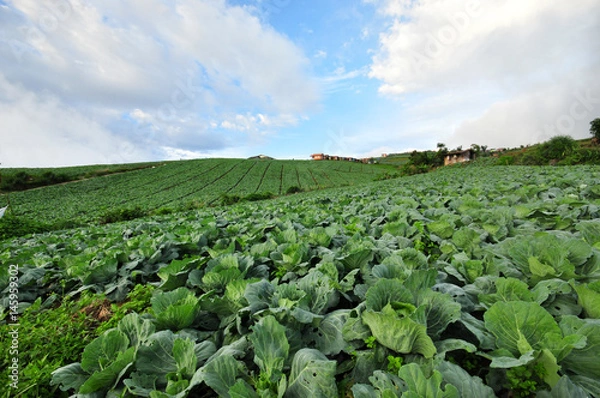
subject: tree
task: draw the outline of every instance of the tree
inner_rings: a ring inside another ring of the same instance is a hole
[[[596,145],[600,143],[600,118],[596,118],[596,119],[590,122],[590,132],[596,141]]]

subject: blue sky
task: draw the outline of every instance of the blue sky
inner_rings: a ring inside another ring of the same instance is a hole
[[[571,3],[541,0],[416,0],[104,0],[55,0],[46,4],[35,0],[0,0],[0,162],[3,167],[32,167],[210,157],[246,157],[262,153],[279,158],[305,159],[317,152],[363,157],[417,149],[433,149],[438,141],[453,147],[475,144],[504,147],[532,144],[562,133],[578,138],[589,136],[589,122],[600,115],[600,42],[600,3],[596,0],[581,0]]]

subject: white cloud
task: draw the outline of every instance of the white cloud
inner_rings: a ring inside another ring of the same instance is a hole
[[[556,135],[569,135],[577,139],[590,137],[590,121],[600,115],[600,82],[596,80],[590,80],[587,86],[572,86],[568,80],[565,84],[559,84],[537,90],[494,103],[480,116],[463,122],[456,128],[455,132],[450,138],[449,145],[455,145],[477,143],[486,144],[492,147],[498,147],[526,145],[544,141]]]
[[[217,124],[219,126],[223,129],[228,130],[245,133],[246,135],[256,140],[266,136],[274,134],[274,131],[279,128],[293,126],[298,123],[298,118],[291,114],[269,115],[259,113],[255,114],[248,113],[246,114],[239,114],[233,115]]]
[[[301,116],[310,111],[319,100],[318,82],[308,72],[309,61],[297,46],[252,14],[252,9],[232,6],[224,0],[179,0],[169,3],[159,0],[109,0],[99,3],[83,0],[63,0],[44,5],[34,0],[8,1],[9,8],[0,9],[0,23],[8,29],[0,33],[0,72],[11,85],[19,85],[30,92],[51,94],[59,111],[68,108],[97,123],[98,127],[114,134],[125,135],[125,140],[137,137],[141,126],[155,135],[150,139],[143,139],[144,143],[177,146],[187,151],[208,133],[210,122],[242,109],[255,113],[262,112],[276,118],[290,115]],[[212,137],[210,146],[219,141],[226,146],[226,138]],[[8,94],[0,94],[0,118],[4,111],[3,101]],[[58,135],[62,132],[56,129],[52,134]],[[121,115],[128,115],[128,120],[123,120]]]
[[[3,105],[0,114],[0,123],[3,132],[0,141],[0,160],[3,167],[15,167],[19,166],[40,167],[46,165],[65,165],[107,163],[118,163],[140,161],[148,158],[149,154],[130,141],[116,136],[92,118],[65,104],[52,95],[37,94],[10,83],[0,73],[0,92],[10,93],[9,99],[2,101]]]
[[[336,68],[333,73],[320,79],[321,84],[325,92],[330,93],[346,90],[353,89],[354,85],[350,82],[355,79],[366,76],[367,72],[367,68],[364,68],[347,71],[342,65],[341,67]]]
[[[600,36],[600,3],[595,0],[583,0],[569,3],[556,1],[532,0],[525,2],[517,0],[462,1],[458,0],[422,0],[418,2],[407,0],[366,0],[376,6],[392,23],[380,35],[380,46],[373,59],[369,76],[381,81],[379,93],[402,99],[403,110],[410,115],[410,111],[417,109],[421,116],[442,119],[446,126],[433,134],[449,139],[451,145],[468,145],[473,142],[504,146],[531,142],[549,138],[544,125],[557,123],[574,101],[574,91],[590,88],[596,98],[600,97],[600,88],[597,83],[597,71],[600,66],[600,44],[595,38]],[[576,137],[584,136],[589,120],[582,119],[563,130]],[[432,104],[441,102],[437,110]],[[593,118],[592,111],[586,117]]]
[[[184,160],[206,158],[243,158],[249,156],[246,150],[242,150],[239,148],[230,148],[214,151],[192,151],[184,149],[165,146],[160,148],[163,154],[165,160]]]

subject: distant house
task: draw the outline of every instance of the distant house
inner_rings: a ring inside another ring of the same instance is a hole
[[[448,152],[444,159],[444,166],[459,163],[468,162],[474,158],[474,152],[471,148],[466,150]]]
[[[314,160],[324,160],[326,155],[322,153],[318,154],[312,154],[311,157]]]

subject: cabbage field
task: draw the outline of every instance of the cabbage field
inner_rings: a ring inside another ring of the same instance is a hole
[[[429,174],[287,196],[269,201],[251,202],[25,237],[0,243],[1,336],[10,332],[10,317],[17,311],[24,321],[91,294],[113,304],[113,313],[133,303],[132,293],[149,286],[152,292],[146,305],[111,321],[109,316],[94,326],[99,331],[69,364],[54,361],[46,386],[33,385],[35,371],[22,362],[18,389],[7,388],[6,396],[33,396],[50,390],[54,396],[103,397],[401,397],[600,397],[600,168],[591,166],[559,167],[446,167]],[[18,307],[10,302],[11,276],[18,267]],[[39,357],[52,343],[39,341]],[[1,389],[10,382],[6,371],[0,377]],[[20,328],[20,337],[35,332]],[[7,355],[0,368],[8,369]]]
[[[225,195],[244,197],[253,194],[279,196],[287,194],[290,189],[306,191],[359,184],[372,181],[390,171],[387,167],[341,161],[305,161],[238,159],[202,159],[195,160],[147,164],[143,164],[143,168],[30,190],[10,193],[11,211],[15,216],[34,218],[36,222],[53,223],[69,221],[82,222],[94,222],[105,213],[121,209],[139,208],[143,212],[180,210],[187,207],[203,207],[220,204]],[[56,174],[76,175],[88,170],[97,171],[97,167],[57,169]],[[9,195],[0,195],[0,208],[8,203]],[[4,179],[15,173],[11,169],[1,169]]]

